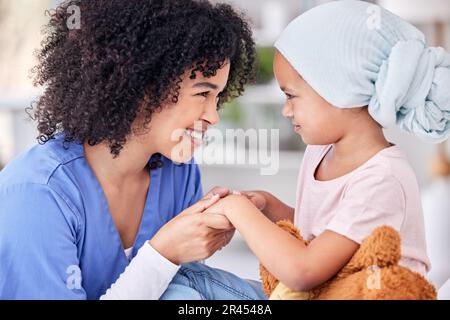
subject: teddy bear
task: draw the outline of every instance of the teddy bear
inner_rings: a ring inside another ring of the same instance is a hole
[[[264,266],[260,264],[260,275],[264,292],[271,300],[375,300],[379,299],[392,300],[396,299],[435,300],[437,296],[436,288],[420,274],[398,264],[401,255],[400,234],[390,226],[380,226],[374,230],[363,242],[350,260],[333,278],[311,290],[306,292],[296,292],[290,289],[276,279]],[[309,242],[302,238],[298,229],[289,220],[281,220],[277,224],[307,246]]]

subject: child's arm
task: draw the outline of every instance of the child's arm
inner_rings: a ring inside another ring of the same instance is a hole
[[[249,199],[243,196],[231,195],[221,200],[204,212],[225,214],[242,236],[263,265],[278,279],[293,290],[305,291],[325,282],[337,273],[350,259],[358,248],[359,244],[335,232],[326,230],[307,246],[273,223],[255,207]]]
[[[270,193],[265,191],[243,191],[241,193],[250,199],[257,208],[261,210],[271,221],[276,222],[280,220],[287,219],[293,222],[294,220],[294,208],[287,205]]]

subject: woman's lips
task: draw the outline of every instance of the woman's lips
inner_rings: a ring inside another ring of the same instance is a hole
[[[192,129],[186,129],[185,131],[185,135],[192,140],[191,141],[191,142],[193,146],[197,146],[202,144],[203,142],[204,136],[204,132],[200,131],[196,131]]]
[[[294,123],[293,127],[294,125],[294,131],[298,133],[301,129],[301,126],[299,125],[295,125]]]

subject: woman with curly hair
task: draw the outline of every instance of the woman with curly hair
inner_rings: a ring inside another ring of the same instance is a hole
[[[78,0],[65,2],[52,11],[35,72],[35,84],[44,87],[44,93],[34,105],[31,115],[37,122],[40,143],[13,160],[0,174],[0,299],[159,299],[177,272],[196,271],[207,273],[221,283],[221,289],[199,298],[260,298],[264,295],[256,284],[195,262],[207,258],[230,241],[234,229],[224,216],[201,214],[205,209],[223,196],[223,190],[217,189],[203,198],[199,169],[191,159],[194,148],[200,143],[207,128],[219,122],[218,107],[226,101],[242,94],[244,87],[253,77],[255,50],[249,26],[245,19],[228,5],[191,0]],[[74,6],[80,10],[80,28],[72,28],[68,21],[72,16]]]

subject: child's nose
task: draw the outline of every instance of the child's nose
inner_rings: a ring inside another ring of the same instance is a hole
[[[292,108],[289,103],[285,103],[282,110],[282,115],[287,118],[293,117],[293,113]]]

